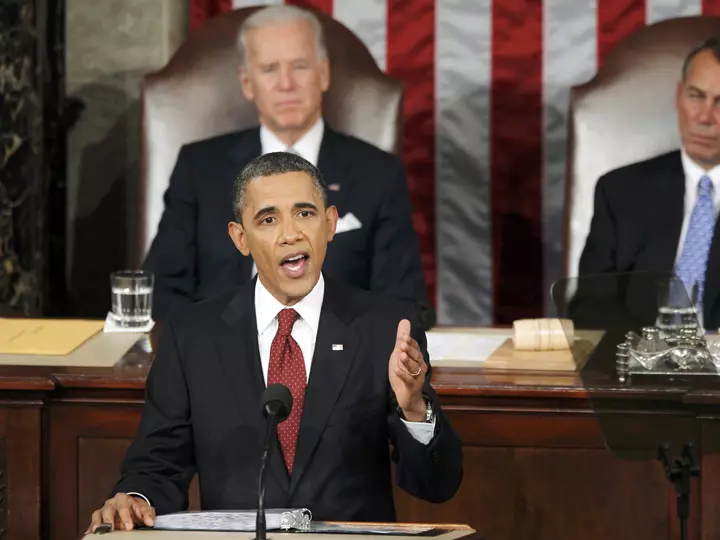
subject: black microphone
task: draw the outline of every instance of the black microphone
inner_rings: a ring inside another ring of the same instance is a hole
[[[265,475],[266,464],[269,456],[272,433],[276,430],[278,424],[284,421],[289,415],[292,409],[292,395],[289,389],[281,384],[275,383],[268,386],[264,392],[262,400],[263,406],[263,414],[266,419],[266,426],[265,441],[261,461],[259,480],[258,508],[256,522],[256,536],[253,540],[266,540],[266,518],[264,509]]]

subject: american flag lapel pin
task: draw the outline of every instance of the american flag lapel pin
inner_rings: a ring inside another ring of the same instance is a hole
[[[328,185],[328,190],[337,192],[340,191],[340,184],[336,183],[333,183]]]
[[[343,344],[333,344],[332,346],[332,350],[335,351],[342,351],[343,349]]]

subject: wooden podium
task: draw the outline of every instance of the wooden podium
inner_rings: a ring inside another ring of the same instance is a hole
[[[416,523],[400,524],[387,524],[399,528],[407,527],[409,532],[420,525],[431,526],[432,530],[420,533],[410,532],[406,534],[399,532],[376,534],[359,534],[353,531],[346,533],[332,533],[294,532],[274,530],[266,532],[268,540],[344,540],[353,539],[362,540],[399,539],[408,540],[414,537],[437,540],[456,540],[462,538],[466,540],[482,540],[482,536],[469,526],[453,524],[420,524]],[[184,531],[142,529],[144,530],[122,531],[124,540],[162,540],[166,539],[191,540],[252,540],[255,536],[254,532]],[[103,537],[105,535],[88,534],[83,539],[92,540]],[[383,524],[351,524],[355,525],[367,525],[382,528]]]

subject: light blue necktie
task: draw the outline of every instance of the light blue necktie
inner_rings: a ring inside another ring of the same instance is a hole
[[[680,258],[676,267],[676,274],[683,282],[689,294],[692,295],[693,288],[697,283],[697,302],[696,306],[698,314],[702,313],[702,303],[706,270],[708,256],[715,228],[715,214],[713,200],[713,184],[709,177],[704,176],[699,180],[697,201],[693,209]]]

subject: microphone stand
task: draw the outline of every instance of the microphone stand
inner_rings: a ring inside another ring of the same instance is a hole
[[[680,523],[680,536],[681,540],[687,540],[688,536],[688,520],[690,512],[690,498],[691,478],[699,476],[700,470],[700,466],[695,455],[694,446],[691,442],[684,445],[681,459],[676,459],[673,465],[670,464],[669,456],[669,448],[667,444],[660,447],[658,457],[664,467],[668,480],[673,483],[676,491],[677,501],[677,513]]]
[[[261,464],[259,478],[259,487],[258,491],[259,495],[257,516],[256,517],[256,537],[252,540],[267,540],[266,531],[266,518],[264,505],[266,466],[270,452],[270,443],[273,432],[277,425],[277,415],[276,411],[269,410],[266,425],[265,441],[261,460]]]

